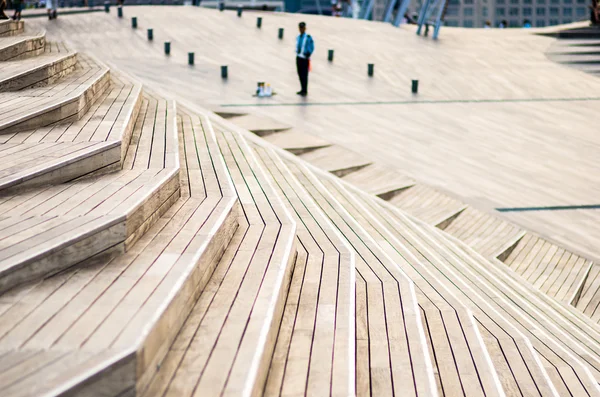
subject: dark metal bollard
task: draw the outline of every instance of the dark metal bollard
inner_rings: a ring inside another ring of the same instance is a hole
[[[240,17],[242,16],[242,12],[243,10],[241,6],[238,6],[237,11],[237,16]]]
[[[223,79],[227,79],[228,77],[228,66],[224,65],[226,66],[221,66],[221,76]]]
[[[105,1],[104,4],[104,9],[106,13],[109,13],[110,11],[110,3],[109,1]]]
[[[412,85],[411,90],[413,94],[419,93],[418,92],[418,87],[419,81],[417,80],[412,80]]]
[[[164,51],[166,55],[170,55],[171,49],[171,43],[169,42],[164,42]]]
[[[131,22],[133,30],[134,29],[136,29],[138,25],[137,24],[137,17],[132,17]]]
[[[149,41],[152,41],[153,39],[153,29],[147,29],[147,37]]]
[[[189,52],[188,55],[188,64],[190,65],[194,65],[194,54],[193,52]]]
[[[123,11],[122,7],[117,7],[117,14],[119,18],[122,18],[123,16]]]
[[[333,62],[334,56],[334,51],[333,49],[329,49],[328,52],[328,60],[329,62]]]
[[[262,17],[257,17],[257,21],[256,26],[257,28],[261,28],[262,24]]]
[[[278,37],[279,39],[283,39],[284,33],[284,28],[279,28],[278,33]]]
[[[369,77],[373,77],[374,73],[374,64],[368,64],[368,75]]]
[[[224,11],[225,7],[225,3],[222,1],[220,1],[219,4],[219,11]]]

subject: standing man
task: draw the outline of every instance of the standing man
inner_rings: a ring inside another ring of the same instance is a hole
[[[296,41],[296,59],[297,71],[301,85],[301,91],[297,92],[298,95],[305,96],[307,95],[308,78],[310,59],[310,57],[314,50],[314,43],[312,37],[306,33],[306,26],[305,22],[300,22],[299,27],[299,31],[300,33]]]

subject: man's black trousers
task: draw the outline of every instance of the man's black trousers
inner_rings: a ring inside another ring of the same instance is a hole
[[[303,93],[307,93],[308,79],[308,75],[309,69],[308,64],[309,66],[309,60],[305,58],[297,57],[296,60],[297,68],[297,72],[300,80],[301,86],[301,90]]]

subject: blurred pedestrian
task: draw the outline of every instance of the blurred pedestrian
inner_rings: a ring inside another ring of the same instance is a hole
[[[301,85],[301,90],[296,94],[303,96],[307,96],[308,78],[310,63],[310,57],[314,50],[314,42],[311,36],[306,33],[306,26],[305,22],[299,22],[299,34],[296,40],[296,61],[297,71]]]
[[[23,1],[21,0],[14,0],[12,1],[14,9],[14,14],[12,18],[16,21],[21,19],[21,12],[23,8]]]
[[[46,0],[46,7],[48,14],[48,16],[49,20],[56,19],[57,17],[57,6],[58,0]]]
[[[9,17],[5,14],[4,10],[6,9],[7,5],[7,4],[6,0],[0,0],[0,20],[9,19]]]

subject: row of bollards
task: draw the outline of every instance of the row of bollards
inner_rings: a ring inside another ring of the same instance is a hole
[[[367,66],[367,73],[369,77],[374,77],[374,69],[375,65],[370,62]],[[419,81],[417,80],[412,80],[411,85],[411,91],[413,94],[417,94]],[[228,66],[221,66],[221,79],[228,79]],[[192,52],[188,52],[188,65],[193,66],[195,62],[195,54]],[[166,56],[171,54],[171,42],[164,42],[164,50]],[[327,58],[329,62],[333,62],[334,58],[334,50],[329,48]],[[148,41],[153,41],[153,29],[149,28],[147,31],[147,37]],[[281,41],[284,36],[284,28],[278,28],[278,37]],[[137,17],[132,17],[131,22],[133,30],[137,28]],[[262,17],[257,17],[256,25],[258,29],[262,27]],[[238,7],[237,12],[238,17],[241,17],[242,13],[242,7]],[[109,2],[105,2],[105,11],[109,13]],[[122,17],[122,8],[119,6],[118,11],[119,17]],[[219,3],[219,7],[222,12],[223,3]]]

